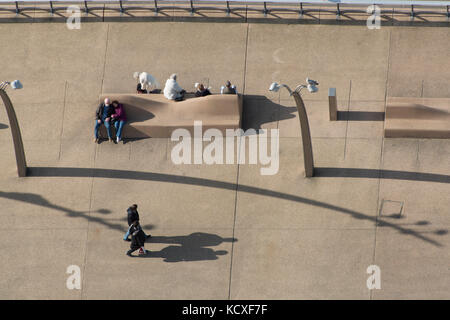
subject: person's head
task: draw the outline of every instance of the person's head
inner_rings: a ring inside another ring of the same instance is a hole
[[[105,98],[104,103],[106,105],[110,105],[111,103],[110,99],[109,98]]]
[[[134,210],[137,210],[138,206],[137,204],[134,204],[130,207]]]
[[[198,85],[198,90],[200,91],[204,91],[205,89],[204,85],[201,83]]]
[[[177,79],[177,75],[176,74],[172,74],[171,76],[170,74],[170,79],[174,80],[175,82]]]
[[[114,108],[117,108],[119,106],[119,102],[116,100],[115,100],[111,103]]]
[[[231,87],[231,83],[228,79],[225,84],[226,86],[226,87],[230,88]]]

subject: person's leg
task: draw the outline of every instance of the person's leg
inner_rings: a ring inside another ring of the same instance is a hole
[[[96,119],[95,123],[95,127],[94,131],[95,139],[98,140],[98,131],[101,124],[101,122],[99,123]]]
[[[116,135],[118,139],[118,141],[122,140],[122,133],[125,122],[126,121],[117,121],[116,124]]]
[[[107,130],[108,138],[111,139],[112,139],[111,126],[110,121],[105,121],[104,124]]]
[[[123,240],[127,241],[129,237],[130,233],[130,229],[129,227],[126,233],[123,238]]]
[[[130,256],[132,255],[130,254],[137,250],[140,249],[140,246],[132,245],[130,246],[130,250],[128,250],[126,254]]]

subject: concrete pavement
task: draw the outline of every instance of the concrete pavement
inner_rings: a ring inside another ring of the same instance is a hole
[[[2,80],[21,79],[24,90],[8,91],[20,121],[31,177],[16,178],[13,149],[5,111],[0,107],[0,244],[1,258],[0,299],[299,299],[364,299],[449,298],[450,260],[450,211],[450,142],[446,140],[383,138],[379,114],[384,111],[386,94],[431,97],[448,97],[450,76],[444,67],[448,62],[450,28],[386,26],[374,31],[361,26],[167,22],[83,22],[81,30],[68,30],[64,23],[32,23],[0,24],[1,60]],[[244,111],[245,128],[280,129],[280,166],[278,174],[261,177],[258,165],[174,165],[169,157],[174,143],[167,139],[145,139],[112,146],[109,142],[93,145],[93,116],[99,93],[135,91],[134,71],[149,71],[163,84],[171,73],[178,72],[180,84],[189,90],[197,80],[207,79],[215,94],[225,80],[231,79],[246,96]],[[273,80],[295,86],[308,77],[319,80],[319,93],[304,95],[310,123],[317,177],[304,179],[300,134],[294,101],[283,90],[276,94],[266,91]],[[125,209],[133,203],[138,203],[144,229],[155,237],[146,246],[151,252],[148,258],[129,258],[125,254],[129,244],[121,240],[126,228]],[[336,86],[341,120],[328,122],[327,88]],[[81,269],[82,290],[66,289],[66,267],[77,264]],[[367,290],[367,266],[374,264],[381,268],[381,290]]]

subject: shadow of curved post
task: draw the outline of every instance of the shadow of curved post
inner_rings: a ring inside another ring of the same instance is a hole
[[[15,152],[18,174],[19,177],[25,177],[27,174],[27,168],[25,155],[20,129],[16,115],[12,103],[4,89],[0,89],[0,95],[2,99],[6,109],[9,120],[13,141]]]
[[[304,103],[299,93],[295,91],[291,94],[294,97],[299,115],[299,118],[301,131],[303,146],[304,163],[305,173],[305,177],[314,177],[314,167],[312,146],[310,130],[309,123]]]

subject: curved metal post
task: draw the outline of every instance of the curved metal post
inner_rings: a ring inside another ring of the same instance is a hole
[[[13,106],[6,92],[2,89],[0,89],[0,95],[2,99],[6,109],[9,120],[13,141],[15,151],[17,167],[19,177],[25,177],[27,173],[27,168],[25,154],[22,139],[18,122]]]
[[[305,173],[305,177],[310,177],[314,176],[314,166],[313,157],[312,144],[308,119],[304,103],[299,93],[294,91],[291,95],[294,97],[299,115],[299,118],[301,131],[303,146],[304,163]]]

